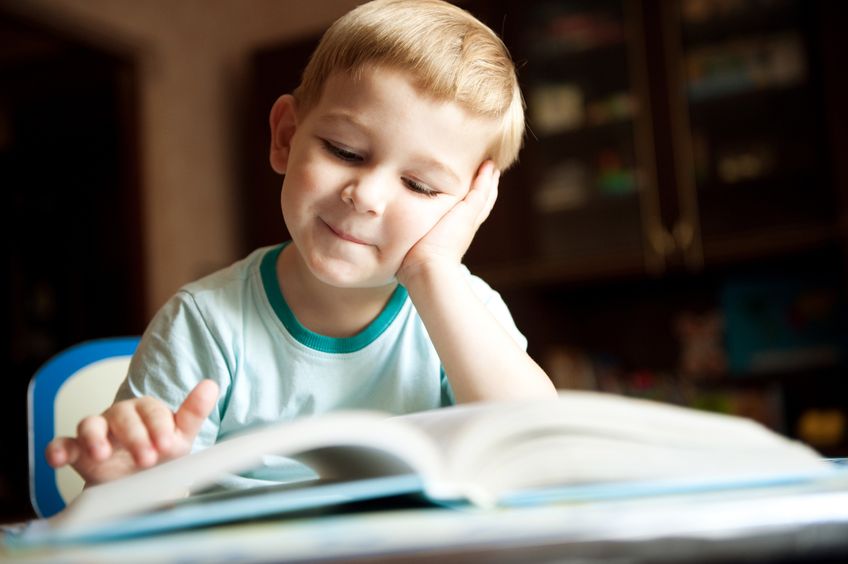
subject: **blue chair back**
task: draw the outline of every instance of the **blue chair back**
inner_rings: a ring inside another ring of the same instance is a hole
[[[56,470],[47,464],[44,453],[49,442],[56,436],[72,436],[76,434],[76,425],[85,416],[100,413],[111,404],[118,387],[126,375],[129,362],[139,342],[138,336],[95,340],[82,343],[61,352],[49,360],[35,373],[30,382],[28,394],[30,495],[33,508],[40,517],[45,518],[58,512],[81,491],[84,483],[70,466]]]

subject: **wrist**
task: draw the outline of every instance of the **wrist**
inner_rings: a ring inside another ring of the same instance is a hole
[[[413,295],[420,289],[430,287],[434,284],[445,284],[450,280],[461,272],[461,264],[454,261],[445,260],[438,260],[405,263],[397,273],[397,280]]]

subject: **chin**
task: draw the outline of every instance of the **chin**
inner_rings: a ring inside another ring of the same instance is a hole
[[[388,274],[371,270],[348,262],[335,259],[325,260],[321,259],[307,260],[310,271],[317,280],[327,285],[339,288],[371,288],[385,286],[395,282],[394,272]]]

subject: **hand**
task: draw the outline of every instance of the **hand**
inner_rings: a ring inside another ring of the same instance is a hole
[[[47,446],[45,455],[49,464],[55,468],[70,464],[82,477],[88,486],[116,479],[188,453],[203,422],[216,404],[219,391],[216,383],[210,380],[203,380],[191,391],[176,412],[172,412],[165,404],[156,398],[144,397],[117,402],[100,415],[87,417],[80,422],[77,429],[77,437],[57,437]]]
[[[459,264],[472,241],[474,236],[491,211],[496,201],[500,174],[492,161],[488,160],[481,165],[467,195],[452,207],[426,235],[413,246],[407,254],[397,274],[398,280],[405,285],[404,280],[410,278],[423,267],[436,262],[440,263]]]

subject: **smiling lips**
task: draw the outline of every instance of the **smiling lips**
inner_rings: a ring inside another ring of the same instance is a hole
[[[370,245],[369,243],[365,242],[337,229],[328,223],[324,222],[327,227],[338,237],[346,241],[362,245]]]

